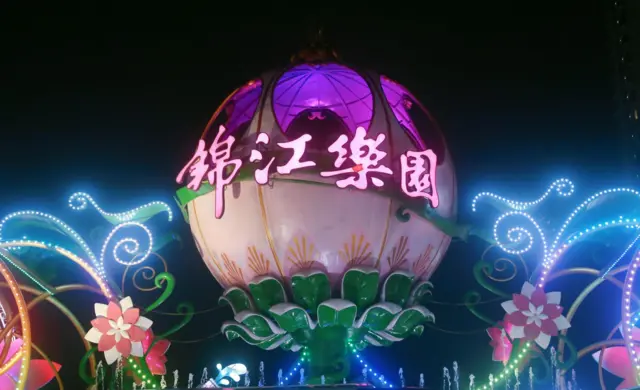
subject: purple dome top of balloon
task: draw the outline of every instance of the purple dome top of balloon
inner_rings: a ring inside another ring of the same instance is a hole
[[[227,118],[226,125],[228,129],[236,129],[240,127],[244,124],[250,122],[256,110],[262,91],[262,83],[259,79],[255,81],[252,81],[239,88],[232,96],[224,107]]]
[[[378,80],[365,80],[365,76],[350,68],[337,63],[303,63],[287,70],[279,76],[272,90],[272,110],[281,131],[290,138],[299,133],[294,129],[296,120],[301,118],[305,120],[301,127],[309,127],[309,121],[321,117],[313,115],[322,115],[322,120],[329,113],[334,121],[326,121],[323,131],[327,133],[355,132],[356,127],[369,128],[374,114],[374,97],[375,93],[383,95],[395,119],[409,136],[416,147],[420,149],[431,148],[441,157],[446,148],[444,139],[434,120],[423,106],[406,88],[384,76],[380,76]],[[253,80],[234,91],[216,112],[205,132],[220,125],[224,125],[237,140],[243,137],[256,113],[263,93],[263,81]],[[380,82],[379,87],[371,87],[376,81]]]
[[[312,136],[306,147],[309,159],[317,159],[319,164],[327,163],[328,148],[343,134],[352,138],[359,126],[374,134],[385,134],[388,160],[394,172],[399,172],[401,154],[409,150],[432,150],[437,157],[437,177],[441,203],[436,212],[445,217],[455,214],[456,185],[455,170],[443,136],[435,121],[419,101],[403,85],[372,71],[365,71],[347,66],[335,59],[321,56],[312,58],[299,58],[288,68],[268,72],[235,90],[215,112],[202,137],[207,144],[211,143],[221,125],[226,128],[225,136],[232,135],[236,140],[233,148],[235,157],[248,160],[255,146],[258,133],[268,133],[270,145],[296,140],[304,134]],[[399,174],[393,180],[400,180]],[[288,158],[284,155],[278,158]]]
[[[373,113],[373,100],[372,93],[366,81],[358,73],[351,69],[337,64],[325,64],[321,65],[309,64],[302,64],[291,69],[284,73],[277,83],[273,95],[273,107],[276,118],[282,130],[286,133],[291,122],[303,111],[311,109],[321,109],[330,110],[343,120],[349,130],[354,133],[356,128],[361,126],[367,128],[371,121]]]

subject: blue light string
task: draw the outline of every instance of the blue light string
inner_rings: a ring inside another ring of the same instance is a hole
[[[294,363],[293,367],[286,376],[281,379],[279,385],[284,385],[288,383],[288,381],[292,379],[295,373],[296,374],[302,367],[302,363],[304,363],[307,359],[308,361],[308,353],[305,348],[302,353],[302,356]]]
[[[391,383],[384,378],[383,380],[380,380],[381,375],[375,371],[369,366],[361,355],[355,348],[353,344],[349,343],[349,347],[351,348],[352,352],[363,368],[367,369],[368,373],[370,374],[383,385],[391,388],[395,387]]]
[[[634,239],[627,247],[619,257],[603,272],[601,274],[600,279],[604,279],[615,266],[627,255],[627,253],[633,249],[640,238],[640,234],[634,238]]]

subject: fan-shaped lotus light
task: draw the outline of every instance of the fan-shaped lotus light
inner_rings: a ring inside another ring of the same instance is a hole
[[[266,349],[280,347],[293,350],[311,348],[310,381],[323,375],[328,383],[341,381],[348,367],[345,338],[349,338],[358,348],[386,345],[422,331],[421,323],[434,317],[419,301],[430,285],[427,281],[440,263],[450,243],[455,215],[456,185],[452,160],[438,127],[421,105],[403,86],[372,72],[360,72],[335,62],[298,64],[284,71],[270,72],[234,91],[214,115],[202,137],[198,151],[177,178],[189,183],[177,193],[202,258],[217,281],[226,289],[222,299],[232,306],[236,317],[222,327],[228,338],[239,338]],[[293,159],[314,163],[303,168],[284,169]],[[369,149],[375,164],[359,159]],[[357,149],[359,139],[370,148]],[[411,162],[423,172],[410,171]],[[342,174],[327,174],[343,168]],[[343,139],[344,151],[336,143]],[[225,160],[225,147],[231,148]]]

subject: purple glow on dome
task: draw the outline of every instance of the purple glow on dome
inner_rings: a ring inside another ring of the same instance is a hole
[[[342,119],[352,133],[359,125],[368,128],[373,115],[373,99],[371,91],[365,80],[356,72],[346,67],[335,64],[313,65],[304,64],[293,68],[285,73],[279,80],[274,90],[273,101],[273,107],[276,118],[283,132],[287,132],[289,125],[301,112],[311,110],[315,108],[330,110]]]
[[[380,79],[383,92],[389,104],[396,119],[410,134],[412,138],[421,148],[425,147],[424,143],[420,136],[415,124],[410,115],[408,110],[412,108],[417,101],[406,88],[382,75]]]
[[[262,89],[262,83],[259,79],[258,81],[252,81],[237,90],[233,97],[228,101],[225,110],[228,118],[225,126],[229,129],[235,130],[243,124],[252,120],[259,102]]]
[[[258,106],[262,91],[262,82],[259,80],[253,80],[239,88],[227,98],[227,99],[218,109],[212,121],[206,131],[206,137],[212,140],[217,133],[220,125],[224,125],[227,130],[227,135],[233,135],[236,139],[240,139],[247,130]]]
[[[396,119],[414,141],[417,148],[424,149],[431,149],[439,156],[438,165],[444,163],[444,157],[447,153],[446,143],[442,134],[438,126],[429,113],[411,93],[401,85],[391,80],[384,76],[381,76],[380,80],[383,92]]]

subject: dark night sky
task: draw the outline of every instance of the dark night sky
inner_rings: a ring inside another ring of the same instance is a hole
[[[462,216],[468,211],[469,198],[482,189],[494,190],[517,196],[533,196],[558,175],[570,176],[581,188],[599,188],[623,180],[618,167],[616,129],[613,121],[612,82],[604,14],[597,1],[572,0],[528,2],[526,6],[507,1],[423,2],[418,8],[405,3],[398,14],[375,4],[349,10],[317,6],[286,12],[272,3],[269,10],[227,9],[227,5],[214,7],[154,4],[145,10],[85,4],[64,9],[27,6],[2,10],[2,54],[0,58],[0,128],[2,133],[0,212],[5,213],[18,209],[65,210],[67,196],[75,190],[90,191],[105,208],[119,209],[158,199],[172,202],[175,176],[191,153],[194,144],[213,111],[233,89],[266,70],[286,65],[290,55],[302,46],[316,27],[323,25],[329,40],[346,61],[377,70],[407,86],[431,111],[443,129],[457,166]],[[479,365],[476,375],[486,375],[486,364],[468,353],[487,346],[481,333],[469,352],[446,351],[437,356],[425,351],[442,350],[438,335],[424,335],[420,342],[394,347],[392,353],[406,353],[396,359],[413,376],[422,371],[432,378],[453,359],[464,360],[465,367]],[[180,293],[204,307],[214,305],[220,290],[206,273],[189,276],[188,271],[205,270],[187,236],[184,250],[169,255],[172,270],[179,268],[178,290],[185,281],[201,289]],[[199,346],[174,346],[177,355],[198,354],[197,360],[180,366],[196,368],[224,357],[232,353],[254,363],[271,355],[220,338]],[[190,339],[214,333],[231,312],[222,308],[176,337]],[[445,283],[455,269],[464,269],[465,246],[459,244],[446,259],[451,263],[436,274],[434,283]],[[273,352],[270,364],[285,367],[293,357]],[[442,301],[459,301],[464,290],[450,296],[436,295]],[[444,319],[443,323],[461,329],[466,324]],[[456,318],[439,307],[436,316]],[[73,380],[76,367],[70,367],[64,377]],[[61,351],[49,351],[53,358],[62,360]],[[372,351],[373,359],[384,360],[380,351]],[[445,341],[460,346],[460,341]]]

